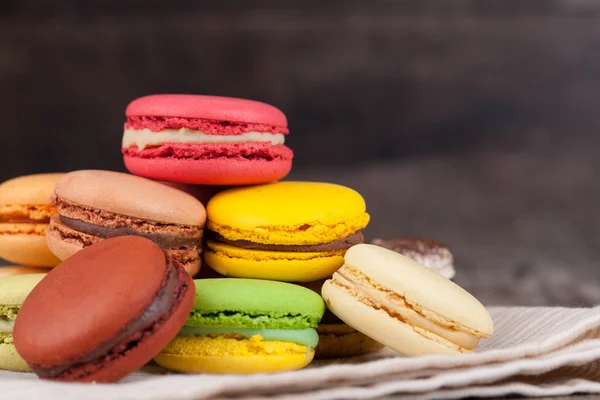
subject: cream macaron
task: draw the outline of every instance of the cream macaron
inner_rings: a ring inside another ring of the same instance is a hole
[[[322,295],[329,309],[348,325],[392,349],[407,356],[417,356],[431,354],[445,354],[449,355],[473,352],[481,339],[493,335],[493,322],[489,313],[479,301],[466,291],[438,273],[396,252],[370,244],[359,244],[349,249],[345,256],[345,264],[322,286]]]

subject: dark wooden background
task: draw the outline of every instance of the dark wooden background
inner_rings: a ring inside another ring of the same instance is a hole
[[[292,134],[288,142],[297,151],[296,165],[353,163],[378,159],[396,159],[426,153],[466,152],[484,146],[520,149],[525,138],[536,134],[559,143],[595,134],[600,126],[597,116],[600,102],[600,5],[593,0],[389,1],[240,1],[181,2],[97,0],[93,1],[3,0],[0,6],[0,117],[3,123],[2,143],[3,157],[2,177],[45,169],[65,170],[86,167],[119,168],[122,164],[118,150],[125,106],[131,99],[145,94],[167,92],[204,93],[247,97],[274,103],[288,114]]]
[[[203,93],[253,98],[277,105],[288,115],[291,131],[288,143],[296,152],[293,178],[338,181],[363,192],[373,217],[368,236],[418,235],[435,237],[449,243],[457,255],[458,281],[489,303],[589,305],[600,302],[600,186],[597,175],[600,168],[600,3],[592,0],[330,1],[127,1],[30,1],[4,0],[0,2],[0,149],[0,179],[36,172],[89,168],[122,169],[120,145],[125,105],[136,96],[165,92]]]

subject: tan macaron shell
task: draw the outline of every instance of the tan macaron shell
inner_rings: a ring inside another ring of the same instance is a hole
[[[355,277],[347,277],[351,279],[358,277],[382,288],[382,291],[357,285],[353,290],[345,290],[330,280],[323,285],[322,294],[330,310],[349,325],[378,341],[406,355],[416,355],[432,353],[455,354],[473,348],[481,337],[489,337],[493,332],[493,322],[488,312],[479,301],[463,289],[448,279],[408,258],[390,250],[369,244],[361,244],[350,248],[345,257],[345,266],[336,273],[338,277],[355,272]],[[401,300],[394,306],[402,319],[394,318],[384,310],[366,305],[364,301],[359,301],[360,296],[370,299],[375,303],[386,302],[393,306],[395,296],[400,296]],[[432,332],[441,332],[442,338]],[[460,343],[460,347],[451,343]],[[394,295],[385,295],[386,292]]]
[[[47,205],[51,204],[51,198],[55,185],[64,174],[62,173],[50,173],[46,174],[40,174],[24,176],[11,179],[0,184],[0,205],[18,204],[23,205]]]
[[[148,220],[174,224],[198,226],[203,226],[206,220],[206,212],[203,205],[192,196],[181,191],[154,181],[128,174],[110,171],[92,170],[82,170],[66,174],[56,183],[55,194],[59,197],[73,203],[106,211],[117,214]]]

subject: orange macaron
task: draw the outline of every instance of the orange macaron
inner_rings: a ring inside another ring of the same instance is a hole
[[[35,274],[46,273],[49,271],[48,268],[40,267],[35,267],[19,266],[11,265],[9,266],[0,266],[0,278],[2,277],[19,275],[30,274]]]
[[[51,216],[56,213],[56,209],[51,203],[51,197],[56,183],[63,174],[57,173],[23,176],[6,181],[0,185],[0,257],[13,263],[39,267],[54,267],[61,261],[51,253],[46,244],[45,237]]]

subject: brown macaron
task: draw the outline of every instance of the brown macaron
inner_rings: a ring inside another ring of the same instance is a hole
[[[192,196],[181,191],[154,181],[132,175],[117,172],[94,170],[83,170],[69,173],[57,182],[54,193],[53,202],[59,213],[51,219],[47,237],[48,248],[59,258],[64,260],[84,248],[107,238],[119,236],[141,236],[151,240],[165,250],[169,256],[183,265],[190,275],[195,275],[200,268],[203,230],[206,219],[206,212],[202,203]]]
[[[107,239],[88,247],[71,257],[49,272],[26,298],[20,309],[13,329],[14,343],[19,354],[40,378],[59,381],[108,383],[117,381],[144,365],[160,352],[177,334],[185,322],[192,308],[195,297],[195,287],[191,278],[179,263],[171,259],[156,244],[145,238],[129,236]]]

